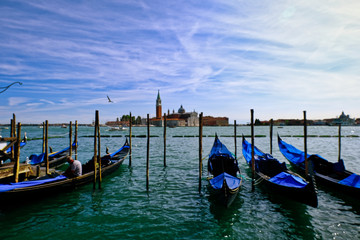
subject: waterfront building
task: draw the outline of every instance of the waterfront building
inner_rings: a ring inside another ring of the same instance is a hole
[[[203,119],[203,125],[206,126],[227,126],[229,125],[228,121],[229,121],[227,117],[216,117],[208,116],[204,116]]]
[[[179,127],[184,126],[195,127],[199,126],[199,118],[198,113],[194,110],[190,112],[186,112],[185,108],[181,104],[180,107],[176,113],[174,109],[171,114],[169,109],[168,111],[166,123],[168,127]],[[150,119],[150,123],[151,125],[160,127],[164,125],[164,121],[162,113],[162,107],[160,95],[159,90],[156,101],[156,117]],[[220,117],[204,116],[203,119],[203,126],[228,126],[228,117]]]
[[[334,119],[332,122],[332,125],[340,125],[340,124],[344,126],[348,126],[355,125],[355,119],[352,118],[351,119],[349,115],[345,115],[343,111],[339,117]]]
[[[182,105],[181,105],[176,114],[174,110],[172,114],[169,114],[169,110],[168,109],[167,122],[167,126],[171,127],[186,126],[199,126],[199,119],[198,114],[195,110],[192,112],[186,112]]]

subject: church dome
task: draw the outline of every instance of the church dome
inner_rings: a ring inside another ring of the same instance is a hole
[[[182,105],[181,106],[178,111],[179,114],[184,114],[185,112],[185,110]]]

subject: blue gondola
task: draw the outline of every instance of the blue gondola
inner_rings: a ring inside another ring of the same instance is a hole
[[[226,146],[220,142],[216,134],[215,140],[208,159],[208,172],[211,176],[209,180],[210,185],[212,194],[216,195],[218,199],[224,206],[229,207],[234,200],[238,193],[242,182],[242,178],[236,177],[239,172],[238,163]]]
[[[341,192],[354,197],[360,199],[360,176],[356,174],[345,169],[344,163],[342,159],[334,163],[330,162],[319,155],[313,155],[307,154],[307,158],[312,165],[316,179],[319,183],[327,186],[336,191]],[[298,170],[299,172],[304,173],[305,165],[305,154],[304,152],[285,142],[278,135],[278,142],[279,148],[281,152],[294,168]]]
[[[315,186],[311,178],[308,182],[303,178],[287,169],[285,163],[281,163],[271,155],[263,152],[255,146],[254,147],[255,171],[257,179],[266,185],[267,190],[273,192],[283,195],[293,200],[304,203],[310,206],[317,207],[318,202],[317,199],[317,191]],[[243,150],[242,148],[243,155],[247,163],[251,168],[252,164],[252,145],[243,137],[242,144]]]
[[[54,152],[52,151],[48,154],[49,162],[49,167],[52,168],[56,168],[61,166],[66,163],[66,159],[69,154],[70,150],[70,146],[65,148],[59,151]],[[31,165],[36,165],[45,166],[45,153],[42,153],[38,155],[34,154],[30,155],[29,159]],[[77,146],[78,148],[78,143],[75,143],[75,140],[72,144],[72,150],[74,150]]]
[[[74,178],[68,178],[63,175],[62,174],[61,170],[46,176],[30,180],[17,183],[0,184],[0,202],[7,202],[22,201],[25,199],[29,199],[37,197],[45,197],[52,193],[60,193],[66,190],[75,188],[78,186],[93,182],[94,180],[94,164],[93,159],[82,165],[82,175]],[[101,164],[102,178],[112,173],[120,167],[128,154],[130,147],[126,138],[125,144],[118,150],[111,154],[104,155],[101,159]]]

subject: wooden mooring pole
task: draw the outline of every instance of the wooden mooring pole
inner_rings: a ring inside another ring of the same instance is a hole
[[[49,174],[50,170],[49,169],[49,165],[48,150],[49,149],[48,144],[48,120],[46,120],[45,123],[45,157],[44,155],[46,166],[46,174]]]
[[[70,143],[69,152],[69,156],[72,157],[72,121],[70,121],[69,126],[69,145]]]
[[[16,137],[16,117],[14,113],[13,115],[13,119],[11,121],[11,127],[10,132],[11,130],[10,135],[12,137]],[[12,148],[11,146],[11,157],[14,158],[15,156],[15,151],[14,147],[15,149],[14,145]]]
[[[164,134],[163,138],[164,137],[163,141],[164,139],[164,167],[166,167],[166,135],[167,121],[167,117],[165,113],[164,115],[164,131],[163,136]]]
[[[339,124],[338,133],[338,161],[342,160],[341,159],[341,124]]]
[[[97,114],[96,118],[97,118],[98,125],[97,129],[98,133],[97,135],[98,139],[98,154],[97,152],[98,157],[99,173],[99,177],[98,188],[101,189],[102,177],[101,154],[101,143],[100,126],[99,113],[97,110],[96,114]]]
[[[16,184],[19,180],[20,162],[20,152],[21,134],[21,124],[19,121],[17,128],[17,140],[16,144],[11,148],[14,149],[15,147],[15,154],[14,152],[15,157],[14,170],[14,174],[15,178],[14,181]]]
[[[43,136],[42,149],[42,153],[45,153],[45,131],[46,129],[45,122],[42,123],[43,131]]]
[[[130,115],[129,130],[129,146],[130,144],[129,153],[129,167],[131,167],[132,161],[132,120],[131,122],[132,117],[132,113],[130,111]]]
[[[76,119],[75,124],[75,141],[74,139],[75,145],[75,160],[79,159],[78,158],[77,151],[78,135],[78,123]]]
[[[202,173],[202,144],[203,126],[203,112],[201,112],[199,118],[199,190],[198,188],[199,193],[201,193],[201,189]]]
[[[98,119],[96,118],[98,110],[96,110],[95,114],[95,118],[94,135],[94,154],[93,158],[94,166],[94,174],[93,189],[96,189],[97,175],[97,131],[98,123]]]
[[[272,155],[272,151],[273,147],[272,142],[273,144],[273,119],[271,119],[270,122],[270,155]]]
[[[147,114],[147,148],[146,165],[146,186],[147,192],[149,189],[149,162],[150,146],[150,125],[149,114]]]
[[[237,159],[237,128],[236,130],[237,126],[236,120],[234,120],[234,140],[235,150],[234,155],[235,153],[235,159]]]
[[[306,115],[306,111],[303,111],[304,119],[304,150],[305,166],[305,175],[307,179],[308,177],[308,167],[307,150],[307,124]]]
[[[252,165],[252,191],[254,191],[255,183],[255,167],[254,150],[254,119],[254,111],[255,110],[251,109],[251,136],[252,152],[251,151],[252,159],[251,161]]]

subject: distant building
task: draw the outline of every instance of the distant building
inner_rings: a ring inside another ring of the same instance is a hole
[[[151,119],[150,120],[150,124],[156,126],[161,127],[163,126],[162,111],[162,106],[161,102],[160,93],[158,89],[158,93],[156,101],[156,117]]]
[[[228,118],[226,117],[216,117],[208,116],[204,116],[203,119],[203,125],[206,126],[228,126]]]
[[[336,118],[332,121],[332,125],[340,125],[340,124],[344,126],[348,126],[355,125],[355,119],[351,118],[350,117],[349,115],[345,115],[343,111],[342,114],[337,118]]]
[[[104,124],[107,126],[127,126],[129,125],[129,121],[120,121],[118,117],[116,120],[117,121],[108,121]]]
[[[186,112],[182,104],[176,113],[174,109],[171,114],[169,109],[166,118],[166,123],[168,127],[174,127],[189,126],[194,127],[199,126],[199,118],[198,114],[195,110],[191,112]],[[156,126],[160,127],[164,125],[164,119],[162,113],[162,107],[160,95],[159,90],[156,101],[156,117],[150,119],[150,124]],[[204,116],[203,119],[203,126],[228,126],[228,117],[220,117]],[[146,124],[146,118],[141,121]]]
[[[194,111],[192,112],[186,112],[182,105],[181,105],[176,114],[174,110],[173,111],[172,115],[168,109],[167,120],[167,126],[171,127],[186,126],[199,126],[199,122],[198,113]]]
[[[182,105],[181,105],[177,113],[176,114],[174,110],[172,114],[168,111],[167,118],[167,126],[171,127],[186,126],[199,126],[199,124],[198,113],[194,111],[192,112],[186,112]],[[150,124],[156,126],[160,127],[164,125],[164,121],[162,113],[162,107],[160,95],[160,94],[159,90],[158,93],[156,101],[156,117],[150,119]]]

